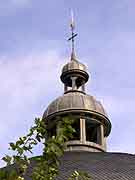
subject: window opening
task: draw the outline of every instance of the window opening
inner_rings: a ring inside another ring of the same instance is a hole
[[[86,121],[86,141],[88,141],[92,142],[97,143],[97,124],[91,122],[87,120]]]
[[[72,125],[72,126],[75,130],[74,134],[73,132],[73,138],[72,136],[71,140],[80,140],[80,119],[76,119]]]

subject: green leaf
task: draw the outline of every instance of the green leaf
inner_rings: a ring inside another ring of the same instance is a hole
[[[23,154],[24,150],[23,148],[19,147],[17,147],[17,151],[21,156]]]
[[[11,157],[7,155],[1,159],[7,163],[7,165],[9,165],[11,164],[12,157]]]
[[[16,150],[16,148],[17,148],[15,144],[11,142],[12,143],[9,143],[10,146],[12,150]]]

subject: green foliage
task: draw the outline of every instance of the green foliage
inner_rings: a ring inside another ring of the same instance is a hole
[[[51,180],[55,178],[58,174],[58,169],[60,162],[59,158],[63,155],[65,147],[65,143],[72,135],[74,131],[74,130],[72,127],[72,120],[68,121],[70,120],[68,118],[64,118],[63,121],[59,121],[59,127],[57,135],[50,138],[44,143],[45,147],[44,145],[43,155],[34,171],[32,178],[34,180],[42,180],[46,179],[47,180]]]
[[[91,176],[86,172],[80,171],[76,171],[76,169],[68,179],[69,180],[91,180]]]
[[[45,123],[39,118],[35,118],[35,122],[34,126],[30,128],[28,133],[26,136],[20,137],[14,144],[13,142],[9,143],[10,148],[9,149],[13,151],[15,155],[11,156],[6,155],[3,159],[6,163],[7,166],[14,164],[18,168],[11,170],[13,171],[8,171],[1,169],[0,172],[0,179],[5,180],[24,180],[24,176],[30,163],[30,161],[28,157],[27,156],[27,152],[31,153],[32,155],[33,151],[33,149],[40,141],[44,145],[43,152],[42,156],[36,158],[36,167],[34,167],[32,175],[29,179],[36,180],[53,180],[59,173],[60,157],[64,154],[64,150],[66,147],[66,143],[75,131],[72,127],[73,120],[68,118],[64,118],[60,121],[58,121],[59,128],[56,136],[53,136],[47,139],[47,133]],[[82,172],[74,171],[72,175],[70,176],[68,180],[90,180],[90,178],[87,173]]]
[[[16,170],[11,170],[13,171],[9,172],[6,170],[0,170],[0,179],[3,180],[24,180],[24,178],[18,175]]]

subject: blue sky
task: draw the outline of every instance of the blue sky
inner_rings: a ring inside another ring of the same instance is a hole
[[[48,104],[55,98],[63,94],[63,86],[59,78],[62,66],[69,61],[70,51],[70,44],[66,41],[70,34],[69,24],[70,22],[70,8],[74,9],[76,24],[76,30],[78,33],[78,37],[76,40],[76,50],[78,59],[87,65],[90,73],[91,77],[87,85],[87,93],[93,95],[102,102],[107,112],[112,123],[112,131],[108,139],[108,151],[131,153],[135,153],[135,145],[134,141],[135,135],[135,122],[134,118],[135,114],[135,72],[134,68],[135,64],[134,60],[135,56],[135,13],[134,9],[135,5],[135,0],[90,0],[80,1],[76,0],[72,1],[61,0],[57,1],[51,0],[40,0],[36,1],[32,0],[0,0],[0,80],[1,84],[0,93],[0,157],[8,153],[8,143],[27,133],[27,129],[33,124],[34,118],[42,115]],[[35,149],[36,154],[40,154],[40,149]],[[0,166],[2,166],[3,162],[0,162]]]

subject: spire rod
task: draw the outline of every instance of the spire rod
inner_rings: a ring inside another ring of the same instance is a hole
[[[73,10],[71,10],[71,21],[70,25],[71,29],[71,37],[67,40],[72,42],[71,45],[71,60],[75,59],[75,53],[74,40],[77,35],[77,33],[74,33],[75,26],[74,17]]]

